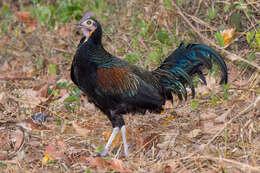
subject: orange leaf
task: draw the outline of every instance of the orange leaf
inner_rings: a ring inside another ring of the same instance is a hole
[[[36,26],[36,18],[33,18],[33,20],[30,16],[30,12],[26,11],[19,11],[15,13],[16,17],[26,25],[29,26]]]
[[[221,30],[221,34],[224,40],[224,44],[225,46],[229,44],[232,40],[234,36],[235,32],[235,29],[233,28],[229,29],[226,29],[222,31]]]

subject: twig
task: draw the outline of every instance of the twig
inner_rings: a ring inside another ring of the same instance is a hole
[[[2,77],[4,78],[0,78],[0,80],[10,81],[21,80],[36,80],[34,78],[30,77]]]
[[[228,58],[232,61],[238,60],[246,63],[254,67],[259,71],[260,71],[260,67],[256,64],[247,60],[244,59],[239,56],[232,53],[231,53],[223,48],[222,48],[214,43],[213,41],[203,36],[193,25],[189,20],[182,12],[179,7],[178,7],[174,1],[172,1],[172,4],[178,12],[179,14],[186,22],[194,31],[195,32],[206,42],[218,49],[220,50],[227,55],[228,55]]]

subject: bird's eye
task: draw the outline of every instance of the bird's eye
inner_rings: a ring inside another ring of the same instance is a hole
[[[86,22],[87,25],[91,25],[92,23],[93,22],[89,20],[87,21]]]

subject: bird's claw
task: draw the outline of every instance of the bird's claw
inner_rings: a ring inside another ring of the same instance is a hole
[[[91,155],[93,157],[104,157],[108,156],[108,150],[106,149],[102,149],[102,151],[101,152],[97,152]]]

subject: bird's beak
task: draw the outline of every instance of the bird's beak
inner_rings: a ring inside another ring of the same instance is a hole
[[[75,27],[82,27],[81,23],[76,23],[78,24],[74,24]]]

